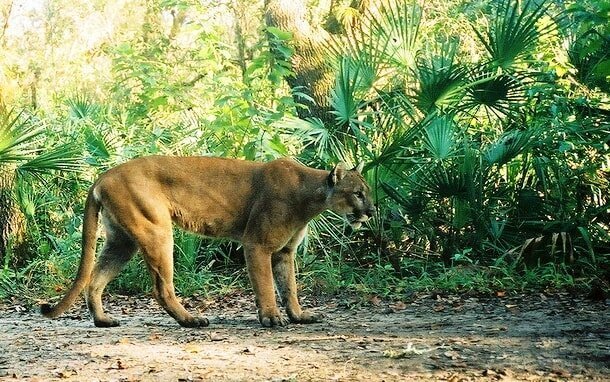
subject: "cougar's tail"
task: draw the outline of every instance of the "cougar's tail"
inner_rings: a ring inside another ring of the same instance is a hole
[[[89,282],[91,277],[95,261],[96,244],[97,236],[98,218],[101,207],[100,203],[96,199],[93,191],[95,186],[92,186],[86,199],[83,225],[82,240],[82,247],[81,260],[76,278],[72,286],[60,302],[53,306],[49,304],[42,304],[39,309],[43,315],[50,318],[54,318],[60,315],[64,312],[72,305]]]

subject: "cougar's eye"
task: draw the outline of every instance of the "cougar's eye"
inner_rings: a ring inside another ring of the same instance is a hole
[[[364,200],[364,193],[361,191],[356,191],[358,192],[354,192],[354,195],[358,198],[362,200]]]

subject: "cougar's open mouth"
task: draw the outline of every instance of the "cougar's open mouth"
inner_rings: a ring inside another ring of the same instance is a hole
[[[358,229],[363,225],[361,224],[369,220],[370,218],[369,216],[365,215],[356,216],[355,214],[348,214],[346,217],[349,223],[353,229]]]

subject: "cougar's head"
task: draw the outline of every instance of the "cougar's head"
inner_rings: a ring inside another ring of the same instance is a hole
[[[372,201],[370,193],[370,188],[361,174],[362,165],[347,171],[343,163],[340,163],[331,170],[327,180],[330,191],[329,202],[330,204],[329,209],[345,217],[354,229],[358,229],[363,223],[372,218],[376,210]]]

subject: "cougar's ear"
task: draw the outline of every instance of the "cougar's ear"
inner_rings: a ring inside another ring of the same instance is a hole
[[[330,187],[334,187],[340,180],[344,178],[346,169],[344,162],[340,162],[331,170],[329,175],[327,179],[328,184]]]
[[[364,168],[364,162],[359,162],[357,166],[352,169],[352,171],[355,171],[361,174]]]

